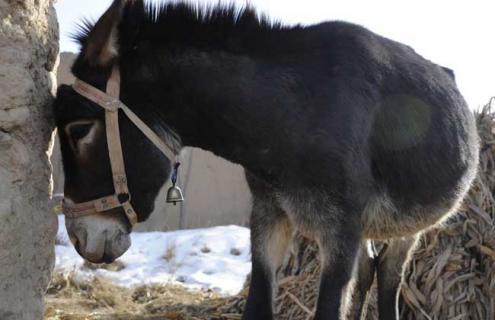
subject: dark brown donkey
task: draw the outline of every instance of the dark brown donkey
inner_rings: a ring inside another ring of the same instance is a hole
[[[360,26],[342,22],[330,22],[304,27],[286,27],[257,16],[254,10],[219,7],[201,10],[183,3],[146,7],[142,1],[116,1],[94,26],[86,23],[77,38],[83,47],[72,69],[76,77],[101,93],[101,101],[89,99],[81,90],[67,86],[60,86],[55,104],[56,120],[60,135],[66,181],[65,187],[66,207],[72,214],[67,220],[67,229],[76,248],[82,256],[93,262],[111,262],[127,250],[132,219],[144,222],[152,211],[157,193],[169,176],[173,159],[164,156],[122,108],[122,102],[159,135],[171,151],[178,152],[182,146],[200,147],[243,166],[253,195],[252,232],[252,281],[243,319],[271,319],[275,274],[296,229],[316,240],[320,247],[322,268],[315,319],[337,319],[347,314],[358,318],[375,266],[366,254],[365,241],[393,239],[377,255],[380,319],[395,319],[401,265],[405,262],[415,234],[439,222],[456,209],[475,175],[478,159],[478,140],[473,117],[457,88],[452,72],[424,59],[409,47],[382,37]],[[115,163],[110,164],[109,149],[122,150],[123,175],[115,175]],[[72,212],[81,203],[95,204],[97,198],[99,210]],[[102,206],[101,199],[109,195],[110,207]],[[353,287],[355,301],[347,301]],[[111,122],[107,116],[110,111],[116,114]]]

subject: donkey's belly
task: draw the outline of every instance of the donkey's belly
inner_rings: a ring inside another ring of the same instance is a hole
[[[363,213],[362,222],[363,237],[367,239],[377,239],[382,240],[407,236],[415,234],[442,221],[452,213],[455,212],[463,196],[452,197],[450,200],[444,200],[428,207],[416,206],[407,210],[398,209],[398,207],[390,197],[385,194],[381,194],[370,199]]]

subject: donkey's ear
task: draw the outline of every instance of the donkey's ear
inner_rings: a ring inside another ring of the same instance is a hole
[[[85,59],[87,59],[91,65],[100,66],[108,66],[118,54],[117,41],[117,28],[120,22],[123,10],[126,0],[114,0],[112,4],[100,18],[90,32],[86,40],[82,49],[82,53]]]

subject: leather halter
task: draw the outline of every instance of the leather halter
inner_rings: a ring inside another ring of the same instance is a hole
[[[123,103],[119,100],[120,94],[120,72],[118,66],[114,66],[110,77],[106,86],[106,93],[79,79],[72,85],[73,89],[79,94],[100,106],[105,110],[105,119],[107,143],[112,173],[114,189],[114,194],[86,202],[74,204],[66,202],[64,198],[63,207],[63,213],[68,217],[73,218],[95,214],[101,214],[111,209],[122,207],[131,225],[134,226],[137,222],[137,215],[130,203],[131,197],[129,189],[127,185],[127,179],[122,151],[118,118],[118,112],[120,108],[124,113],[143,133],[171,162],[175,161],[177,153],[174,147],[166,143],[161,139],[135,114]]]

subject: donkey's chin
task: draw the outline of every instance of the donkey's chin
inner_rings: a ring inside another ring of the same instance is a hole
[[[131,240],[126,224],[115,217],[108,215],[93,215],[89,216],[84,216],[77,218],[66,218],[66,227],[70,238],[77,252],[85,259],[93,263],[111,263],[127,251],[131,244]]]

